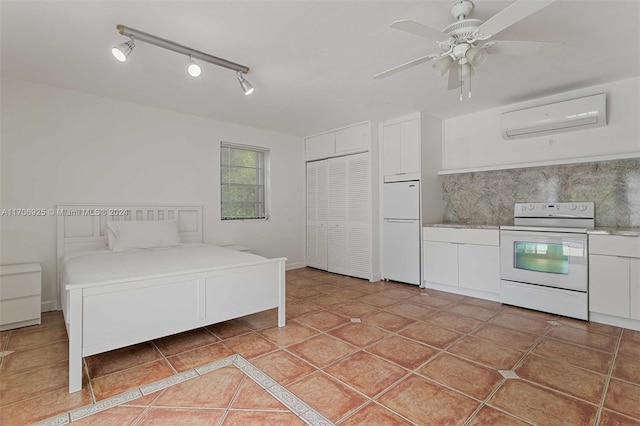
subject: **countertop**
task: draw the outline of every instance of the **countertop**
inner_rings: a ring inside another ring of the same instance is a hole
[[[449,228],[472,229],[485,229],[500,230],[498,225],[479,224],[457,223],[424,223],[422,227],[436,227]]]
[[[640,237],[640,227],[595,227],[595,228],[588,230],[588,234],[599,235],[610,235],[625,236]],[[447,228],[470,229],[485,229],[498,230],[501,228],[497,225],[480,224],[466,223],[424,223],[422,227],[436,227]]]
[[[610,235],[627,236],[640,237],[640,227],[596,227],[588,231],[588,234],[597,235]]]

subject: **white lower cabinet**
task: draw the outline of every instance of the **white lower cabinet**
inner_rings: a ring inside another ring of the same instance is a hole
[[[464,244],[458,246],[459,260],[459,287],[466,288],[498,294],[500,291],[499,246],[493,246]]]
[[[423,278],[427,286],[451,286],[451,289],[465,289],[480,292],[473,294],[481,297],[483,293],[490,293],[497,296],[500,291],[500,284],[499,231],[492,229],[479,229],[424,227],[423,232]],[[445,287],[437,287],[444,290],[448,289]]]
[[[423,246],[424,268],[423,266],[424,276],[424,280],[438,283],[456,286],[458,285],[458,266],[459,262],[458,253],[458,244],[432,241],[424,241]]]
[[[589,235],[589,311],[612,316],[640,320],[640,238],[611,235]]]

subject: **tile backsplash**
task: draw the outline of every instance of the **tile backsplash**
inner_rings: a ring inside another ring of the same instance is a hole
[[[555,202],[594,201],[596,209],[596,226],[640,227],[640,159],[630,159],[601,162],[504,170],[446,175],[443,181],[444,222],[453,222],[498,225],[512,224],[514,203],[519,202]]]

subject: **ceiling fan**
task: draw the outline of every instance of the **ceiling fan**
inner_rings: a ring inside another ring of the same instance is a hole
[[[440,31],[408,19],[399,20],[391,23],[389,27],[436,41],[442,53],[435,53],[424,56],[395,67],[373,76],[377,79],[382,79],[414,66],[433,60],[433,69],[442,77],[449,71],[448,89],[452,90],[462,86],[464,80],[469,79],[475,74],[474,68],[484,63],[489,53],[494,54],[525,56],[542,56],[555,54],[564,47],[564,43],[520,41],[488,40],[503,30],[552,3],[557,0],[517,0],[485,22],[478,19],[467,18],[474,6],[470,0],[462,0],[452,6],[451,13],[457,20]]]

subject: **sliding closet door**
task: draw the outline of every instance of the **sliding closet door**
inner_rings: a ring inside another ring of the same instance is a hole
[[[329,158],[328,163],[328,261],[328,268],[329,272],[344,274],[349,274],[347,235],[347,196],[348,192],[347,179],[347,157]]]
[[[307,244],[306,257],[308,266],[324,270],[328,270],[328,250],[327,243],[328,239],[327,222],[327,172],[328,160],[324,160],[307,163],[306,185],[307,189],[307,218],[306,222]]]
[[[371,277],[371,217],[370,162],[368,153],[363,153],[307,163],[307,265],[313,267],[335,273],[368,279]]]
[[[348,275],[367,279],[371,278],[371,224],[370,179],[369,155],[366,153],[346,156],[347,162],[347,229]]]

